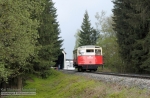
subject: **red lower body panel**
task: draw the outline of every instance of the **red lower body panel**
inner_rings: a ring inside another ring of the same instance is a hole
[[[100,55],[93,55],[95,56],[91,55],[93,56],[87,55],[83,56],[78,56],[77,59],[77,64],[78,66],[89,65],[102,65],[103,63],[103,57]]]

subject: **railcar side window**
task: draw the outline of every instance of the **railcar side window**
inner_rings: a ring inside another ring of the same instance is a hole
[[[84,51],[83,50],[79,50],[79,54],[83,55],[84,53]]]
[[[87,53],[94,52],[94,49],[86,49],[86,51]]]
[[[101,55],[101,50],[99,49],[95,49],[95,54],[97,55]]]

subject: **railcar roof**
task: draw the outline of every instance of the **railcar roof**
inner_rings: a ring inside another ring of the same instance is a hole
[[[99,47],[101,46],[90,45],[86,45],[84,46],[79,46],[81,47],[92,48]]]
[[[100,48],[100,46],[90,45],[85,45],[83,46],[78,47],[80,48]]]
[[[84,48],[102,48],[100,46],[92,45],[86,45],[78,47],[72,51],[76,51],[77,49]]]

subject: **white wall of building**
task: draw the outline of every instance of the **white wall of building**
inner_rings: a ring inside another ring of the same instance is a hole
[[[64,69],[67,70],[75,70],[75,68],[73,66],[73,61],[71,60],[66,60],[65,63]]]
[[[66,52],[64,51],[61,52],[64,54],[64,68],[62,69],[67,70],[75,70],[75,68],[73,66],[73,60],[71,59],[66,59]]]

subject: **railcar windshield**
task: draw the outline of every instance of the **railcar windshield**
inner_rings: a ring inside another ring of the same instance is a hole
[[[94,52],[94,49],[86,49],[86,52],[89,53]]]

